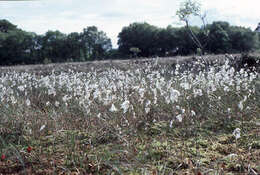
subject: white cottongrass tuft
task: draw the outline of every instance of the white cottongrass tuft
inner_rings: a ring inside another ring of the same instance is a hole
[[[126,113],[128,111],[130,104],[131,103],[127,100],[125,100],[121,105],[121,109],[123,109],[123,113]]]
[[[184,82],[179,85],[186,90],[187,90],[191,89],[191,85],[187,82]]]
[[[172,128],[173,123],[173,119],[172,121],[171,119],[169,127]]]
[[[55,106],[58,107],[59,107],[60,103],[57,101],[55,101]]]
[[[111,112],[117,112],[119,110],[114,106],[116,105],[112,104],[110,109],[108,110]]]
[[[31,105],[31,103],[29,99],[26,100],[26,105],[29,106]]]
[[[66,94],[65,96],[63,96],[62,100],[64,101],[62,102],[67,102],[68,98],[68,96]]]
[[[150,112],[150,107],[149,106],[151,105],[151,101],[149,100],[148,100],[145,105],[145,112],[146,114]]]
[[[150,112],[150,107],[145,107],[145,112],[146,114]]]
[[[46,106],[49,106],[50,104],[50,102],[48,100],[46,103]]]
[[[196,115],[195,111],[191,110],[191,116],[195,116]]]
[[[40,129],[41,132],[46,126],[47,125],[42,125]]]
[[[229,115],[231,112],[231,108],[228,108],[227,111]]]
[[[243,110],[243,100],[239,102],[238,106],[241,111]]]
[[[178,101],[178,97],[180,96],[180,92],[178,90],[172,89],[170,91],[170,99],[172,102],[173,103]]]
[[[17,103],[17,99],[13,96],[11,96],[11,100],[12,104],[16,104]]]
[[[241,132],[240,128],[236,128],[233,132],[233,134],[236,139],[236,140],[240,138],[241,136]]]
[[[176,116],[177,120],[180,122],[182,122],[182,118],[183,119],[181,114],[180,114]]]

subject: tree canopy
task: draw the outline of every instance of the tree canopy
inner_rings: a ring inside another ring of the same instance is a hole
[[[259,39],[259,34],[248,28],[237,26],[233,26],[224,21],[216,21],[201,27],[194,26],[174,27],[170,25],[165,28],[160,28],[145,22],[141,23],[134,23],[124,27],[118,35],[118,49],[112,49],[111,41],[103,31],[99,31],[96,26],[89,26],[83,29],[81,33],[75,32],[65,34],[59,31],[48,31],[42,35],[31,32],[24,31],[13,24],[6,20],[0,20],[0,65],[30,64],[58,62],[95,60],[99,59],[116,58],[143,57],[183,55],[195,54],[198,49],[198,45],[194,44],[194,41],[190,35],[190,31],[202,43],[207,43],[203,48],[205,52],[217,54],[220,53],[235,53],[252,51],[260,48]]]
[[[203,46],[204,51],[208,53],[212,53],[216,54],[221,53],[228,53],[247,52],[252,51],[257,48],[259,48],[258,34],[248,28],[235,26],[231,26],[228,22],[222,21],[217,21],[200,28],[195,26],[183,27],[178,28],[176,27],[169,26],[166,28],[159,28],[155,26],[150,25],[147,23],[133,23],[128,26],[124,27],[118,36],[119,40],[118,39],[119,50],[122,54],[127,55],[132,55],[131,48],[137,48],[141,50],[137,54],[137,56],[147,57],[156,56],[183,55],[195,54],[197,51],[198,45],[194,44],[193,38],[190,36],[190,30],[195,37],[203,43],[208,43]],[[204,32],[207,31],[207,34]]]
[[[109,39],[103,31],[99,31],[96,26],[91,26],[83,29],[81,33],[74,32],[69,34],[65,34],[57,30],[55,31],[48,31],[43,35],[37,35],[36,33],[28,32],[22,30],[18,28],[7,20],[0,20],[0,65],[27,64],[46,63],[55,62],[78,61],[82,61],[106,58],[112,48],[111,40]]]

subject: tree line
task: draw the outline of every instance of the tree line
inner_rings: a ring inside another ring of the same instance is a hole
[[[206,25],[204,29],[195,26],[185,27],[175,27],[169,26],[165,28],[159,28],[155,26],[151,25],[147,23],[133,23],[128,26],[123,28],[118,37],[119,39],[118,43],[119,47],[119,51],[129,56],[132,52],[136,52],[137,56],[145,57],[156,56],[187,55],[192,54],[197,54],[199,50],[192,40],[189,30],[200,40],[204,47],[204,52],[212,54],[231,53],[237,53],[253,51],[260,48],[259,39],[259,33],[257,33],[248,28],[237,26],[232,26],[227,22],[220,21],[216,21],[211,24]]]
[[[192,38],[186,27],[175,27],[169,26],[165,28],[161,28],[145,23],[133,23],[123,28],[118,36],[118,49],[112,49],[111,39],[107,37],[106,33],[98,30],[96,26],[91,26],[84,28],[82,32],[74,32],[67,34],[58,31],[48,31],[44,34],[40,35],[20,29],[15,25],[6,20],[0,20],[0,65],[34,64],[43,63],[49,63],[82,61],[86,61],[102,59],[114,59],[136,57],[166,56],[181,55],[197,54],[199,50],[192,40]],[[203,30],[199,27],[193,26],[189,28],[204,45],[204,51],[211,54],[228,53],[247,52],[259,49],[259,34],[248,28],[235,26],[231,26],[228,22],[217,21],[207,25]]]
[[[109,39],[103,31],[98,31],[97,27],[93,26],[88,27],[83,29],[81,33],[75,32],[69,34],[65,34],[59,31],[48,31],[43,35],[37,35],[36,33],[23,31],[13,24],[6,20],[0,20],[0,64],[3,65],[26,64],[49,63],[63,62],[72,61],[80,61],[95,60],[101,58],[107,57],[107,54],[112,48],[111,40]]]

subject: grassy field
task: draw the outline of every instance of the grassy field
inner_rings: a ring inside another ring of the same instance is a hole
[[[189,60],[187,57],[134,60],[76,63],[7,67],[0,67],[0,174],[116,174],[128,174],[133,175],[150,174],[154,175],[183,174],[215,174],[260,174],[260,80],[257,72],[242,69],[237,70],[230,66],[228,59],[223,56],[211,56],[210,60],[221,60],[216,62],[208,67],[198,59],[193,61],[191,66],[183,68],[182,59]]]

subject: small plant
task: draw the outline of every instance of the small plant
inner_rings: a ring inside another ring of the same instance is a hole
[[[43,64],[48,64],[52,63],[51,59],[46,57],[45,59],[44,57]]]
[[[243,53],[241,57],[240,69],[241,68],[245,68],[250,69],[257,68],[259,65],[260,58],[257,56],[251,55],[248,53]]]
[[[133,55],[135,57],[139,56],[138,55],[141,51],[139,48],[135,47],[131,47],[130,49],[130,53],[131,51]]]

